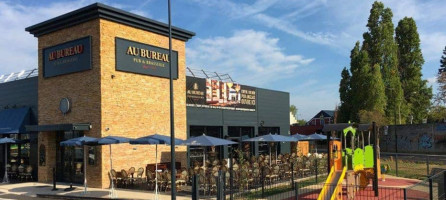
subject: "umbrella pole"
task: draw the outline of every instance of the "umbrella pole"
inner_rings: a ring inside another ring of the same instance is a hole
[[[112,161],[112,151],[111,144],[109,144],[110,162],[110,170],[111,184],[110,197],[110,198],[114,198],[116,197],[115,192],[112,173],[113,168]]]
[[[206,147],[203,147],[203,167],[206,172]]]
[[[87,151],[86,153],[87,149],[85,144],[84,147],[84,194],[87,194],[87,183],[86,170],[87,154],[86,155]]]
[[[277,146],[278,143],[277,142],[275,148],[276,148],[275,155],[276,156],[275,159],[275,163],[277,166],[277,157],[278,153],[277,155],[278,148],[278,144]]]
[[[156,143],[156,153],[155,158],[156,156],[155,173],[155,177],[156,175],[155,180],[155,199],[157,200],[158,198],[158,169],[157,164],[158,166],[157,157],[157,148],[158,150],[157,146],[158,147]]]
[[[5,144],[5,172],[3,180],[3,183],[9,183],[9,181],[7,173],[7,160],[8,162],[7,155],[7,145],[5,142],[4,146]]]
[[[270,153],[269,159],[269,163],[271,167],[271,147],[269,143],[268,142],[269,150],[269,155]]]

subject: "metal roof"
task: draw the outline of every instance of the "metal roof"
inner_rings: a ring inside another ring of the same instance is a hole
[[[38,71],[37,68],[33,68],[35,69],[25,70],[21,70],[23,71],[8,74],[0,75],[0,84],[13,81],[24,79],[32,77],[36,77],[38,75]]]

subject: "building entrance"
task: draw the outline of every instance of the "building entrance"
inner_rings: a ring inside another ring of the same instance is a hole
[[[80,137],[84,135],[82,131],[69,131],[63,132],[57,132],[56,141],[56,181],[62,182],[83,183],[84,177],[83,168],[84,156],[84,152],[83,147],[60,146],[60,142],[73,138]]]

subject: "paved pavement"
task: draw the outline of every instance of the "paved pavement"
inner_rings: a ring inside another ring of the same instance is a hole
[[[86,194],[83,193],[83,187],[79,186],[73,191],[64,191],[65,188],[68,188],[68,185],[62,184],[58,184],[58,191],[52,191],[52,185],[43,183],[31,182],[26,183],[4,184],[0,184],[0,200],[17,199],[37,199],[35,200],[44,199],[48,198],[40,198],[37,196],[44,195],[48,195],[55,196],[53,195],[70,196],[83,199],[96,198],[109,198],[109,189],[88,188],[88,193]],[[155,195],[153,192],[136,190],[117,189],[116,192],[118,199],[133,199],[137,200],[142,199],[155,199]],[[167,199],[165,200],[171,199],[169,193],[163,193],[159,195],[159,199],[162,200]],[[183,200],[190,199],[190,196],[177,196],[177,200]]]

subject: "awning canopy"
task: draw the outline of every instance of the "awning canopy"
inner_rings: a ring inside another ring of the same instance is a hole
[[[28,107],[25,107],[21,108],[17,108],[1,110],[0,113],[0,134],[13,134],[26,133],[25,126],[29,124],[30,122],[30,108]]]
[[[76,131],[74,130],[81,131],[87,131],[91,129],[91,124],[89,123],[74,123],[70,124],[60,124],[40,125],[32,125],[26,126],[26,131],[31,132],[39,132],[58,131]]]
[[[353,126],[357,128],[357,131],[365,131],[373,129],[371,124],[353,124],[345,123],[341,123],[339,124],[325,124],[322,130],[323,132],[336,131],[344,131],[342,130],[350,126]]]

